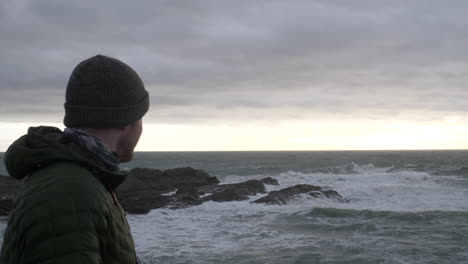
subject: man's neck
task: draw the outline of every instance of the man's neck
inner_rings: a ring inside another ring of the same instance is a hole
[[[111,129],[105,129],[107,130],[102,129],[84,128],[83,130],[99,139],[108,149],[114,152],[118,153],[118,148],[119,136],[117,132]]]

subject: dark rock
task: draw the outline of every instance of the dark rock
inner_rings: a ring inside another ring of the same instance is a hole
[[[336,192],[332,190],[322,190],[322,188],[318,186],[309,185],[305,184],[300,184],[280,190],[271,192],[266,196],[256,200],[252,203],[261,203],[272,204],[285,205],[288,201],[297,197],[302,194],[307,194],[313,197],[330,198],[336,199],[343,202],[347,202],[347,200],[342,197]]]
[[[280,190],[271,192],[266,196],[256,200],[252,202],[254,203],[258,203],[277,204],[286,204],[288,200],[289,200],[301,194],[308,193],[314,191],[318,191],[322,190],[321,187],[311,185],[301,184],[297,185]]]
[[[345,203],[349,203],[349,202],[346,198],[342,197],[339,193],[333,190],[324,190],[320,191],[316,191],[310,192],[308,194],[313,197],[319,198],[323,198],[334,199],[341,202]]]
[[[162,171],[158,170],[142,168],[137,168],[129,172],[125,180],[115,191],[118,198],[123,208],[127,213],[136,214],[146,214],[152,209],[160,208],[166,206],[170,201],[167,197],[162,194],[172,191],[175,191],[173,185],[161,181]]]
[[[115,191],[118,199],[127,213],[136,214],[145,214],[154,209],[163,208],[178,209],[198,205],[207,201],[214,201],[219,202],[248,200],[250,196],[260,193],[266,193],[265,184],[272,185],[279,185],[277,180],[270,177],[259,180],[249,180],[241,183],[220,185],[217,177],[212,177],[202,170],[197,170],[189,167],[164,170],[137,168],[129,171],[126,180]],[[348,201],[332,190],[323,190],[319,187],[310,185],[297,185],[278,191],[272,192],[266,196],[253,202],[255,203],[286,204],[288,200],[302,194],[308,194],[313,197],[330,198],[345,202]],[[21,182],[11,178],[0,176],[0,215],[7,215],[11,209],[14,198],[21,187]],[[206,193],[210,195],[199,198]]]
[[[185,193],[181,194],[176,194],[172,196],[170,196],[171,202],[167,207],[171,209],[179,209],[186,208],[192,206],[200,205],[202,202],[198,197],[198,195],[192,195],[188,193]]]
[[[176,193],[178,195],[187,195],[197,196],[202,195],[205,193],[203,192],[198,191],[196,187],[190,186],[179,186]]]
[[[161,180],[162,172],[161,170],[142,168],[136,168],[127,173],[128,175],[125,180],[116,190],[116,192],[133,192],[141,190],[152,189],[160,191],[167,191],[175,188],[170,184]]]
[[[247,194],[245,194],[242,190],[238,190],[233,188],[229,188],[222,191],[213,194],[203,198],[202,199],[203,202],[208,201],[222,202],[231,201],[238,201],[247,200],[249,199]]]
[[[279,184],[277,180],[270,177],[267,177],[260,180],[260,181],[264,183],[264,184],[271,185],[279,185]]]
[[[219,202],[230,201],[234,201],[249,200],[248,195],[255,195],[258,193],[266,193],[265,187],[263,182],[259,180],[249,180],[249,181],[233,184],[218,185],[214,191],[214,193],[201,199],[203,201],[214,201]]]
[[[162,208],[179,209],[201,204],[198,198],[198,196],[194,196],[186,193],[180,194],[167,195],[149,194],[144,194],[140,193],[130,196],[125,197],[127,198],[122,199],[119,197],[121,204],[125,211],[131,214],[145,214],[154,209]]]
[[[116,192],[124,192],[151,189],[163,192],[168,192],[177,189],[187,187],[196,187],[210,185],[219,183],[219,181],[216,177],[212,177],[202,170],[198,170],[188,167],[182,168],[170,169],[162,172],[162,171],[154,169],[138,168],[129,171],[127,178],[122,185],[117,188]]]
[[[144,207],[133,206],[133,207],[125,209],[124,207],[125,212],[129,213],[130,214],[148,214],[151,209],[151,207],[147,207],[143,206]]]
[[[220,183],[216,177],[212,177],[202,170],[198,170],[188,167],[183,168],[179,168],[162,171],[153,169],[139,168],[134,169],[129,172],[127,178],[122,185],[117,188],[116,192],[120,200],[125,211],[132,213],[147,213],[149,210],[163,207],[177,209],[200,204],[199,195],[204,193],[197,190],[198,187]],[[169,194],[174,191],[176,194]]]
[[[167,178],[177,189],[177,186],[189,186],[196,187],[209,185],[218,184],[219,180],[215,177],[212,177],[208,174],[202,170],[197,170],[190,167],[183,168],[178,168],[165,170],[161,176]]]
[[[150,209],[155,209],[163,207],[169,204],[172,200],[167,196],[163,195],[159,192],[154,190],[149,189],[147,190],[141,190],[133,192],[127,193],[117,193],[118,199],[125,211],[132,214],[144,213],[148,213]]]

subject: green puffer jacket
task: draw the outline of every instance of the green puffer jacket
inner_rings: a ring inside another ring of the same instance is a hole
[[[23,189],[16,199],[9,217],[0,258],[0,264],[92,264],[96,263],[109,264],[113,263],[126,264],[136,264],[136,257],[133,240],[123,211],[112,192],[126,177],[123,175],[107,171],[102,163],[73,142],[62,142],[50,136],[52,131],[56,135],[61,131],[51,127],[30,128],[27,134],[11,145],[4,157],[6,167],[11,177],[24,180]]]

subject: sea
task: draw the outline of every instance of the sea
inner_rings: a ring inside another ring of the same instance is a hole
[[[155,209],[144,215],[127,215],[135,241],[137,253],[142,263],[180,264],[184,263],[209,264],[213,263],[260,264],[300,264],[325,263],[348,264],[384,263],[389,264],[424,263],[468,263],[468,150],[439,151],[287,151],[265,152],[138,152],[133,162],[121,165],[122,170],[140,167],[163,169],[188,166],[203,170],[219,179],[221,183],[233,183],[268,177],[276,178],[281,185],[275,186],[267,185],[267,190],[271,191],[299,184],[309,184],[334,189],[350,202],[344,203],[329,199],[306,197],[299,197],[284,205],[251,204],[250,202],[263,196],[259,194],[247,201],[225,202],[210,202],[184,209]],[[0,233],[4,232],[6,223],[3,217],[0,222]],[[0,174],[6,175],[5,169],[0,166]]]

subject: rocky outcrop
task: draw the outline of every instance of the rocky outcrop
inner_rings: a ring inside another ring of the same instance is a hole
[[[178,209],[199,205],[208,201],[223,202],[249,200],[251,196],[267,193],[266,185],[279,186],[278,181],[270,177],[231,184],[220,184],[218,179],[201,170],[185,167],[162,171],[157,169],[137,168],[129,171],[126,180],[115,191],[117,196],[125,211],[132,214],[144,214],[153,209],[163,208]],[[332,199],[345,202],[346,200],[333,190],[323,190],[319,186],[305,185],[298,185],[271,192],[264,197],[254,201],[255,203],[274,204],[285,204],[290,200],[300,195]],[[6,215],[10,210],[14,198],[20,187],[20,182],[8,177],[0,177],[0,211],[0,215]]]
[[[259,193],[266,193],[265,185],[262,180],[249,180],[249,181],[233,184],[218,185],[213,191],[213,194],[207,196],[201,199],[202,202],[209,201],[221,202],[232,201],[237,201],[248,200],[250,196],[255,195]]]
[[[265,185],[279,185],[277,180],[269,177],[258,180],[250,180],[243,182],[232,184],[218,184],[218,180],[202,171],[195,170],[191,168],[181,168],[163,172],[158,170],[142,169],[137,169],[130,171],[127,182],[116,191],[125,210],[130,213],[145,213],[152,209],[156,209],[162,207],[174,209],[178,209],[201,204],[208,201],[221,202],[250,200],[250,196],[266,193],[266,189]],[[277,191],[273,191],[264,197],[254,201],[255,203],[274,204],[285,204],[292,199],[304,194],[312,197],[332,199],[342,202],[348,201],[333,190],[324,190],[320,187],[316,186],[302,184],[287,188]]]
[[[212,185],[219,183],[218,179],[201,170],[197,170],[190,167],[176,168],[163,171],[155,169],[141,168],[137,168],[129,171],[126,180],[116,189],[116,193],[125,211],[136,214],[147,213],[149,210],[164,207],[168,207],[174,209],[183,208],[200,204],[199,197],[199,193],[196,188],[198,187]]]
[[[260,180],[260,181],[264,183],[265,184],[270,185],[274,185],[278,186],[279,184],[277,180],[270,177],[267,177]]]
[[[190,167],[180,168],[170,169],[163,171],[155,169],[141,168],[136,168],[128,172],[128,178],[115,190],[120,193],[149,189],[162,192],[188,187],[197,187],[209,185],[218,184],[219,180],[215,177],[212,177],[202,170],[197,170]]]
[[[279,190],[271,192],[266,196],[256,200],[252,202],[255,203],[273,204],[282,205],[286,205],[289,201],[302,195],[307,195],[312,197],[321,198],[327,198],[334,199],[341,202],[349,202],[334,190],[322,190],[322,188],[318,186],[309,185],[305,184],[301,184]]]
[[[212,177],[203,171],[190,168],[179,168],[162,172],[158,170],[144,169],[135,169],[130,171],[125,183],[120,186],[116,191],[118,197],[125,211],[136,214],[149,212],[149,210],[163,207],[167,208],[176,209],[184,208],[200,204],[209,201],[222,202],[233,201],[248,200],[250,195],[255,195],[259,193],[266,193],[265,184],[278,185],[278,182],[270,177],[259,180],[251,180],[244,182],[233,184],[224,184],[220,185],[216,177]]]
[[[249,181],[233,184],[227,184],[211,186],[207,186],[197,189],[203,193],[214,193],[202,198],[201,201],[213,201],[217,202],[236,201],[248,200],[250,195],[251,196],[261,193],[266,193],[265,185],[279,185],[278,181],[270,177],[268,177],[258,180],[247,180]]]
[[[219,183],[217,177],[212,177],[202,170],[197,170],[187,167],[162,171],[157,169],[137,168],[129,171],[126,180],[116,189],[116,193],[125,211],[129,213],[147,213],[149,210],[164,207],[168,207],[176,209],[201,204],[198,200],[198,194],[195,188],[202,186],[211,185]]]

